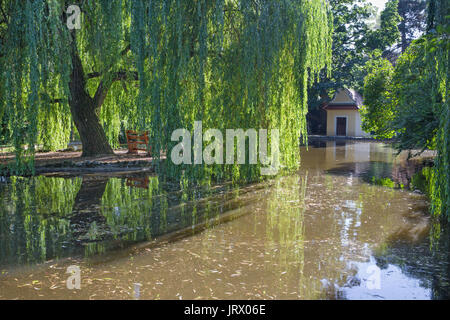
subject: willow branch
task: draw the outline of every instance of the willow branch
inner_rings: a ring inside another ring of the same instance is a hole
[[[132,72],[120,71],[114,73],[112,78],[111,81],[109,81],[101,80],[98,86],[95,94],[94,97],[95,108],[101,108],[102,105],[113,82],[117,81],[128,80],[132,80],[137,81],[139,80],[137,72]]]

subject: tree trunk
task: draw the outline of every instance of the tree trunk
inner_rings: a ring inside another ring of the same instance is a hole
[[[113,155],[114,153],[107,140],[104,130],[99,121],[99,113],[101,105],[104,99],[101,100],[90,97],[86,90],[86,82],[81,60],[77,52],[75,41],[73,41],[72,48],[72,71],[69,85],[70,93],[69,103],[73,120],[80,136],[82,144],[82,157],[93,157],[107,155]]]
[[[408,46],[406,34],[406,27],[405,18],[404,18],[400,25],[401,39],[401,53],[404,53],[406,50]]]
[[[82,104],[71,104],[70,106],[73,120],[80,136],[82,144],[82,157],[92,157],[106,155],[113,155],[114,153],[108,142],[105,134],[98,117],[92,104],[86,103]]]

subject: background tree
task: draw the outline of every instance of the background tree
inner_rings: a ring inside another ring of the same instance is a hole
[[[366,62],[373,56],[377,56],[379,51],[384,52],[399,39],[398,25],[400,21],[400,17],[397,12],[397,1],[390,1],[386,4],[386,8],[381,12],[379,25],[376,29],[371,21],[376,17],[376,9],[365,0],[331,0],[330,2],[334,25],[332,55],[332,63],[330,77],[326,72],[322,72],[319,79],[309,91],[309,105],[308,123],[311,131],[320,133],[319,126],[321,125],[323,134],[325,129],[324,123],[325,119],[321,113],[320,106],[331,97],[335,90],[342,87],[354,88],[361,93],[364,85],[364,78],[367,74],[365,67]]]
[[[401,49],[401,53],[403,53],[413,40],[417,38],[422,35],[426,28],[426,0],[399,0],[398,7],[398,12],[402,19],[399,25],[399,29],[401,36],[401,40],[399,44]]]
[[[371,51],[379,49],[378,50],[384,51],[388,48],[397,42],[400,37],[400,33],[398,28],[401,18],[398,13],[398,0],[390,0],[386,2],[385,7],[381,13],[380,18],[380,27],[375,30],[373,30],[367,34],[367,43],[366,41],[367,50]]]
[[[367,59],[366,38],[370,31],[370,23],[369,18],[373,17],[375,13],[375,8],[364,0],[357,1],[343,0],[332,0],[331,5],[334,21],[333,44],[332,67],[331,77],[323,79],[318,85],[319,87],[335,89],[344,86],[354,87],[358,83],[357,74],[358,66],[363,65]]]
[[[371,71],[365,80],[365,108],[363,114],[364,127],[372,129],[377,137],[386,137],[386,132],[396,136],[398,150],[416,150],[435,149],[437,154],[430,180],[431,209],[435,215],[450,218],[450,112],[448,86],[450,44],[448,38],[450,33],[449,18],[449,1],[431,0],[428,3],[427,33],[413,42],[398,59],[394,70],[387,72],[391,68],[386,60],[379,62],[379,66]]]
[[[380,138],[392,138],[395,133],[390,125],[390,121],[393,117],[393,105],[391,102],[392,96],[389,92],[394,69],[391,63],[386,59],[380,57],[377,59],[370,60],[366,65],[368,72],[364,82],[364,99],[365,103],[361,110],[361,115],[363,120],[362,125],[363,130],[367,132],[374,132]]]
[[[398,29],[400,33],[399,41],[397,41],[383,52],[383,57],[387,58],[391,63],[395,64],[400,54],[404,52],[414,39],[418,38],[425,32],[426,22],[426,0],[399,0],[397,9],[401,19],[398,25]]]

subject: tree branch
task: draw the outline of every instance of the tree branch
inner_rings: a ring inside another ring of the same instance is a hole
[[[108,92],[109,88],[113,82],[121,80],[125,80],[129,78],[134,80],[138,80],[137,72],[118,71],[112,74],[111,82],[107,86],[103,78],[100,82],[93,99],[94,99],[94,105],[97,111],[100,109],[105,99]],[[99,72],[94,72],[87,74],[87,79],[91,79],[101,77],[103,74]],[[126,55],[131,48],[131,44],[129,44],[121,51],[120,55],[122,56]]]
[[[86,75],[87,79],[91,79],[99,77],[102,75],[100,72],[91,72],[93,73],[89,73]]]
[[[8,21],[8,19],[6,14],[4,10],[3,9],[3,2],[4,1],[0,2],[0,11],[2,14],[4,18],[4,21],[2,22],[7,23]]]
[[[135,80],[135,81],[139,80],[137,72],[133,71],[129,72],[124,70],[112,73],[113,77],[112,76],[112,81],[127,80]],[[87,79],[91,79],[101,77],[103,73],[97,72],[91,72],[93,73],[89,73],[86,75]]]

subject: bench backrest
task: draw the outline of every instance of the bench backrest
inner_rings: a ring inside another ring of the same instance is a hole
[[[148,131],[146,131],[140,134],[138,132],[130,130],[127,130],[126,133],[128,142],[135,142],[133,143],[139,142],[137,143],[142,142],[142,144],[147,144],[149,139],[148,138]]]
[[[144,133],[139,133],[135,131],[131,130],[127,130],[126,133],[129,152],[135,153],[138,150],[147,151],[147,148],[143,148],[143,147],[139,148],[138,145],[148,145],[149,141],[148,135],[148,131],[142,132]]]

